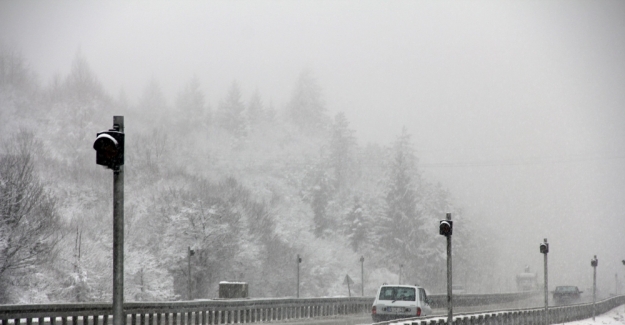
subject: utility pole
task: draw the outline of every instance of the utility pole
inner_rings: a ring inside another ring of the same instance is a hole
[[[195,252],[188,245],[188,276],[187,283],[188,295],[188,299],[191,300],[193,299],[192,295],[191,278],[191,256],[193,256]]]
[[[104,166],[109,169],[113,170],[113,325],[125,325],[125,315],[123,309],[123,280],[124,272],[123,268],[124,252],[124,148],[125,144],[124,123],[124,116],[113,116],[113,128],[106,131],[98,132],[93,147],[96,151],[96,164]]]
[[[447,245],[447,292],[448,312],[448,316],[447,325],[453,325],[453,306],[452,283],[452,244],[453,222],[451,217],[451,213],[446,213],[446,219],[440,221],[439,230],[439,234],[446,237]]]
[[[593,321],[595,320],[596,304],[596,269],[598,265],[598,260],[596,255],[594,255],[594,257],[591,261],[591,265],[593,268]]]
[[[113,269],[114,284],[113,289],[113,325],[125,325],[125,315],[123,309],[124,294],[123,296],[124,272],[123,264],[124,256],[124,166],[120,165],[114,172],[114,200],[113,251],[113,260],[114,264]],[[124,116],[114,116],[113,128],[123,133],[124,131]]]
[[[547,242],[547,238],[544,238],[544,243],[540,243],[540,251],[544,256],[544,298],[545,302],[544,319],[544,324],[549,325],[548,312],[548,258],[547,258],[549,251],[549,243]]]
[[[448,311],[448,325],[453,325],[453,304],[452,283],[453,279],[452,274],[452,239],[451,235],[446,236],[447,244],[447,286],[448,306],[449,304]],[[448,221],[451,221],[451,213],[447,213],[446,217]]]
[[[361,256],[360,260],[361,264],[361,294],[364,298],[364,256]]]
[[[297,298],[301,297],[300,296],[300,265],[302,261],[302,260],[299,254],[297,254],[296,262],[297,264]]]

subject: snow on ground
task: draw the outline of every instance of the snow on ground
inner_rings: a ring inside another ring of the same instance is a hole
[[[596,315],[594,321],[590,318],[573,322],[563,323],[569,325],[625,325],[625,306],[621,305],[621,306],[615,308],[606,313],[600,315]]]

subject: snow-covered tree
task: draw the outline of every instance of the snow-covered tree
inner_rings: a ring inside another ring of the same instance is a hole
[[[335,117],[331,127],[330,149],[329,158],[329,163],[334,172],[334,188],[339,191],[348,185],[348,182],[354,178],[356,174],[356,162],[355,158],[356,152],[356,140],[354,136],[354,131],[349,128],[349,122],[343,113],[338,113]]]
[[[322,98],[321,88],[309,70],[305,70],[300,74],[287,107],[287,113],[294,125],[306,132],[317,132],[325,130],[329,123],[329,119],[326,115],[326,108]]]
[[[34,165],[34,156],[38,147],[37,143],[31,134],[22,132],[6,140],[0,154],[0,298],[5,303],[10,301],[11,297],[5,291],[13,278],[32,272],[35,267],[47,262],[53,257],[57,243],[61,235],[60,221],[56,210],[54,198],[50,196],[40,181]]]
[[[177,133],[181,135],[186,136],[195,131],[196,132],[202,128],[210,124],[210,112],[207,107],[204,95],[201,91],[200,87],[201,85],[197,76],[194,76],[179,93],[176,99],[176,109],[173,114],[172,119],[175,121]]]
[[[248,123],[251,130],[258,129],[266,119],[266,113],[258,90],[257,88],[251,97],[248,105],[247,110]]]
[[[410,136],[404,127],[393,146],[388,174],[386,197],[386,217],[388,221],[385,226],[382,245],[388,249],[399,254],[398,258],[404,258],[416,254],[416,249],[423,241],[419,233],[419,229],[422,222],[417,206],[419,198],[417,190],[417,185],[419,181],[416,169],[416,159],[410,138]]]
[[[239,85],[236,81],[233,81],[226,97],[219,105],[217,113],[218,124],[225,130],[229,132],[238,140],[243,139],[246,135],[246,131],[247,127],[245,118],[243,114],[245,109],[245,105],[242,101],[242,97]]]

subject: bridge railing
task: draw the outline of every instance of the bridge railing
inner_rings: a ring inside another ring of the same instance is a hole
[[[341,315],[369,313],[374,299],[373,297],[338,297],[336,298],[297,298],[214,300],[200,300],[181,302],[132,302],[124,303],[124,311],[127,325],[211,325],[268,322],[308,318],[320,318]],[[112,305],[105,303],[73,303],[67,304],[17,305],[0,305],[0,325],[107,325],[112,324]],[[454,296],[454,305],[459,306],[484,305],[524,299],[536,293],[511,293],[507,294],[473,295]],[[430,295],[432,308],[446,307],[446,295]]]
[[[534,308],[530,309],[520,309],[497,311],[459,314],[454,315],[453,320],[453,325],[540,325],[544,324],[544,320],[545,312],[544,308]],[[565,306],[550,306],[548,310],[548,316],[549,324],[559,324],[591,318],[593,314],[593,308],[596,315],[606,313],[612,309],[625,304],[625,296],[617,296],[597,302],[595,306],[591,303],[580,304]],[[447,325],[447,318],[439,316],[428,316],[430,317],[415,318],[382,322],[375,325],[387,325],[391,323],[401,325]]]

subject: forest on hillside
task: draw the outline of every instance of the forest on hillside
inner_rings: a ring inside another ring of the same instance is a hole
[[[366,295],[373,295],[379,284],[397,282],[401,271],[402,283],[418,283],[432,292],[445,291],[446,250],[445,239],[438,234],[438,222],[451,212],[457,228],[454,232],[454,269],[459,280],[475,291],[493,290],[488,281],[493,271],[489,264],[497,253],[486,230],[463,216],[462,208],[454,203],[452,194],[419,170],[419,160],[408,129],[397,130],[394,143],[361,145],[345,114],[331,114],[323,99],[323,89],[310,70],[295,76],[288,103],[268,103],[261,93],[244,94],[236,80],[231,82],[228,92],[217,98],[206,99],[199,76],[191,76],[170,103],[155,80],[149,81],[136,102],[122,91],[114,97],[104,88],[84,57],[78,52],[67,75],[58,75],[48,81],[41,81],[17,49],[0,48],[0,268],[0,303],[93,302],[112,301],[112,172],[96,165],[93,144],[96,133],[112,127],[113,115],[124,115],[126,139],[125,158],[125,235],[124,288],[126,301],[154,301],[216,298],[219,281],[244,281],[249,283],[251,297],[283,297],[296,295],[296,256],[300,254],[300,295],[304,297],[347,296],[349,291],[343,282],[347,273],[354,280],[351,295],[359,295],[363,280]],[[361,276],[361,255],[364,259],[364,280]]]

